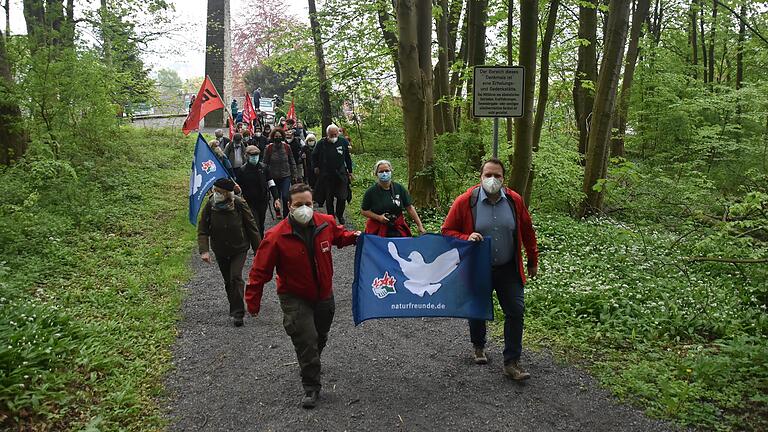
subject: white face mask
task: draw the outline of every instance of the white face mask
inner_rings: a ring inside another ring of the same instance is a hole
[[[502,184],[501,180],[495,177],[487,177],[482,180],[482,186],[487,194],[496,194],[501,190]]]
[[[329,141],[332,143],[336,143],[338,139],[338,137],[332,137],[334,138],[329,138]]]
[[[260,132],[255,132],[255,136],[257,137],[261,137],[262,135],[262,133]]]
[[[313,209],[307,205],[303,205],[297,208],[296,208],[291,211],[291,215],[295,221],[302,225],[307,225],[313,216]]]

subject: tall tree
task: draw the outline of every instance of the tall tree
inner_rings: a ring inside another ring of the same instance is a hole
[[[506,46],[507,62],[510,66],[515,65],[516,61],[514,54],[514,41],[513,34],[515,25],[514,18],[514,5],[513,0],[507,0],[507,15],[506,38],[507,42]],[[514,118],[506,118],[506,142],[508,147],[513,142],[514,136]]]
[[[434,177],[424,172],[432,166],[434,140],[432,118],[432,82],[431,43],[432,25],[431,2],[412,0],[398,0],[397,5],[398,42],[401,77],[400,85],[402,100],[409,173],[409,189],[417,205],[433,205],[435,196]]]
[[[690,22],[689,33],[689,41],[692,51],[692,55],[693,75],[694,79],[698,79],[698,37],[697,22],[698,24],[697,15],[697,4],[698,0],[691,0],[689,8],[689,18]]]
[[[583,190],[585,198],[579,210],[580,217],[602,210],[603,194],[602,189],[595,187],[600,179],[604,179],[606,175],[608,156],[608,141],[611,135],[612,123],[612,116],[615,106],[618,83],[620,75],[629,22],[630,3],[624,0],[611,0],[608,29],[608,37],[605,45],[604,52],[593,110],[594,119],[590,130],[588,148],[583,185]]]
[[[449,45],[449,40],[448,25],[450,18],[449,13],[448,0],[437,0],[437,4],[439,12],[436,16],[436,23],[438,42],[438,62],[434,70],[434,78],[433,93],[436,103],[433,110],[435,129],[435,133],[439,135],[446,132],[455,132],[455,127],[449,99],[451,96],[449,82],[449,52],[451,49]]]
[[[596,0],[580,2],[579,11],[579,20],[578,37],[579,41],[577,67],[573,91],[574,106],[576,122],[579,133],[579,140],[578,149],[580,154],[585,155],[587,151],[588,134],[594,100],[594,94],[593,90],[597,80],[597,54],[596,50],[597,6]]]
[[[699,0],[699,11],[700,17],[699,21],[700,31],[700,36],[702,52],[702,62],[704,71],[703,75],[704,79],[704,83],[709,82],[709,78],[708,69],[709,60],[707,52],[707,47],[705,34],[704,1],[706,0]]]
[[[716,35],[717,19],[718,5],[717,0],[713,0],[712,5],[712,21],[710,31],[709,58],[708,67],[709,65],[709,74],[708,79],[709,83],[714,83],[715,59],[715,51]]]
[[[632,19],[632,25],[625,63],[624,72],[619,99],[615,115],[615,121],[614,123],[618,130],[618,134],[612,138],[612,146],[611,155],[618,157],[624,156],[625,136],[627,125],[627,116],[635,70],[640,49],[639,43],[642,32],[643,25],[649,12],[650,0],[637,0],[636,6]]]
[[[470,68],[477,65],[484,65],[486,57],[486,28],[488,0],[468,0],[467,9],[467,66]],[[485,148],[482,139],[478,139],[478,143],[469,149],[468,155],[470,165],[479,168],[485,153]],[[472,79],[467,80],[467,93],[466,118],[472,120],[471,122],[474,128],[479,129],[479,119],[474,119],[471,107],[473,88]]]
[[[23,155],[26,150],[27,144],[27,136],[24,128],[24,124],[21,111],[14,93],[14,83],[6,46],[5,38],[0,38],[0,165],[8,165],[17,160]]]
[[[397,82],[398,86],[400,82],[400,71],[398,61],[398,46],[397,35],[394,33],[393,28],[394,24],[391,19],[391,14],[389,10],[389,0],[378,0],[376,3],[376,10],[378,22],[385,42],[393,62]]]
[[[5,0],[4,5],[3,3],[3,8],[5,11],[5,30],[4,37],[7,37],[6,38],[10,36],[10,0]]]
[[[319,95],[321,103],[321,111],[322,133],[324,137],[326,129],[332,122],[331,115],[330,94],[329,90],[330,86],[327,76],[320,27],[317,17],[317,12],[316,5],[314,0],[308,0],[310,24],[312,33],[317,65],[317,70],[319,86]]]
[[[537,34],[538,26],[538,0],[521,0],[520,5],[519,64],[525,68],[524,80],[523,99],[524,108],[522,117],[515,120],[515,146],[514,153],[510,162],[511,170],[510,187],[525,197],[532,160],[534,101],[538,38]]]
[[[736,89],[740,89],[742,85],[743,79],[743,73],[744,69],[743,64],[743,55],[744,45],[746,33],[746,28],[744,20],[739,20],[739,27],[738,40],[737,55],[736,59],[737,63],[736,82]],[[746,16],[746,7],[745,2],[742,1],[740,13],[741,11],[741,17]]]
[[[549,96],[549,80],[550,58],[551,47],[554,36],[560,0],[550,0],[545,31],[542,42],[542,46],[540,58],[539,94],[537,100],[535,115],[533,126],[532,150],[535,154],[539,149],[540,139],[543,126],[545,113]],[[535,172],[535,167],[532,163],[524,196],[526,203],[530,203],[530,200]]]

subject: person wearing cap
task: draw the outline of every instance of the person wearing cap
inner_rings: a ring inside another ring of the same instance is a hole
[[[222,129],[216,129],[214,133],[215,133],[215,138],[219,143],[219,145],[222,150],[225,149],[230,142],[229,138],[224,136],[224,133]]]
[[[333,272],[332,246],[342,247],[355,244],[361,231],[352,232],[335,223],[334,216],[314,213],[312,191],[308,185],[300,183],[292,186],[289,192],[289,216],[268,231],[255,256],[245,292],[245,300],[249,313],[255,317],[260,311],[264,285],[272,279],[275,269],[277,274],[277,292],[283,315],[283,324],[294,345],[299,365],[304,393],[301,406],[308,409],[315,407],[321,387],[321,355],[326,345],[335,310],[335,305],[332,286]]]
[[[247,163],[239,169],[237,174],[238,182],[242,190],[242,196],[248,204],[259,228],[259,231],[263,237],[265,226],[265,220],[267,207],[271,201],[278,212],[281,206],[276,185],[271,176],[269,169],[265,164],[261,162],[261,151],[256,145],[251,145],[246,148],[246,157]]]
[[[375,163],[373,173],[377,180],[364,194],[361,206],[361,214],[367,218],[365,232],[383,237],[411,237],[412,233],[403,215],[406,210],[418,227],[419,234],[424,234],[426,231],[417,213],[407,189],[400,184],[392,181],[392,163],[386,160],[381,160]]]
[[[235,327],[242,327],[245,308],[243,299],[244,291],[244,282],[242,273],[249,247],[256,251],[261,241],[261,237],[256,223],[247,203],[241,198],[235,195],[235,182],[230,179],[218,179],[214,184],[212,194],[203,207],[198,224],[198,246],[201,259],[207,263],[211,262],[209,250],[213,251],[223,279],[229,304],[229,315],[233,318]]]

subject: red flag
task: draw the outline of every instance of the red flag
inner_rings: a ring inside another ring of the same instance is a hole
[[[243,122],[248,125],[248,129],[252,134],[254,130],[253,127],[253,122],[256,118],[256,112],[252,103],[250,95],[246,93],[244,105],[242,118]]]
[[[184,122],[182,130],[186,136],[193,130],[197,130],[201,119],[210,112],[217,109],[224,108],[224,104],[220,96],[212,82],[208,76],[206,76],[187,117]]]
[[[235,133],[235,127],[234,120],[231,113],[228,113],[229,121],[229,138],[231,142],[233,138],[233,137]]]
[[[295,108],[293,97],[292,99],[292,102],[290,107],[287,113],[286,118],[287,119],[293,119],[295,123],[296,119]]]

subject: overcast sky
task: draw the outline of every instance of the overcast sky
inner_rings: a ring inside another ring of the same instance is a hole
[[[176,10],[177,22],[190,24],[182,31],[175,32],[168,37],[154,43],[150,47],[150,51],[144,54],[144,61],[155,70],[163,68],[175,69],[183,79],[204,75],[205,45],[205,37],[206,31],[205,24],[207,0],[170,0],[175,6]],[[11,0],[11,31],[15,34],[22,34],[26,32],[22,8],[22,0]],[[291,13],[307,21],[308,9],[307,0],[284,0]],[[244,6],[247,0],[231,0],[231,14],[237,14]],[[76,7],[85,7],[89,4],[97,5],[99,0],[76,1]]]

